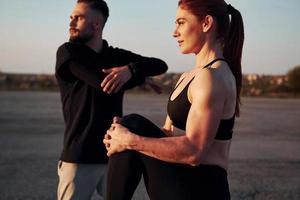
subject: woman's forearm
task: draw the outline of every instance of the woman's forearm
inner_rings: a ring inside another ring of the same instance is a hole
[[[143,137],[136,135],[134,135],[128,146],[127,144],[127,149],[134,150],[138,151],[144,154],[157,159],[169,162],[186,164],[193,165],[198,165],[200,157],[201,151],[185,136],[168,137],[162,138],[153,138]]]

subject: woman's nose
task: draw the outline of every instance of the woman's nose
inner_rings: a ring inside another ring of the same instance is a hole
[[[175,38],[179,36],[179,34],[177,29],[176,27],[172,34],[173,37]]]

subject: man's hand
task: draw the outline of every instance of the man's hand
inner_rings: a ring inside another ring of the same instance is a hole
[[[116,67],[108,69],[103,69],[103,72],[107,74],[108,74],[104,79],[101,84],[101,86],[103,89],[103,91],[109,94],[118,92],[124,85],[132,76],[132,75],[128,67],[129,66],[123,66],[121,67]]]

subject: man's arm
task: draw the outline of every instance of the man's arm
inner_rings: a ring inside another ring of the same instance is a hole
[[[145,78],[149,76],[155,76],[163,73],[167,71],[168,67],[166,63],[163,61],[157,58],[149,57],[142,56],[131,52],[126,50],[116,48],[115,50],[114,48],[114,57],[126,64],[126,65],[131,74],[131,78],[125,83],[124,88],[127,89],[143,84],[145,82]],[[114,70],[111,71],[114,73],[109,73],[106,79],[106,83],[107,82],[114,79],[111,75],[115,73]],[[103,83],[104,87],[110,88],[110,84]]]
[[[84,82],[97,89],[102,91],[101,84],[102,80],[105,78],[105,74],[103,72],[96,70],[92,69],[88,69],[83,65],[73,61],[72,60],[69,64],[69,67],[71,72],[75,77]]]
[[[104,92],[111,93],[115,93],[123,87],[126,89],[129,89],[136,86],[144,83],[147,76],[151,76],[158,75],[165,72],[167,69],[166,63],[159,59],[146,57],[125,50],[119,49],[113,49],[113,58],[126,65],[113,67],[112,68],[101,71],[101,68],[94,66],[96,62],[95,52],[88,48],[83,45],[74,44],[66,43],[58,49],[57,56],[57,67],[56,65],[57,72],[64,62],[69,62],[69,68],[72,74],[79,79],[86,82],[97,89],[101,89],[100,86],[101,86]]]
[[[70,51],[70,46],[68,46],[68,43],[64,44],[58,48],[57,54],[56,67],[56,73],[65,76],[69,76],[70,73],[75,77],[80,80],[84,82],[97,89],[102,91],[101,85],[100,85],[102,81],[105,77],[105,75],[101,70],[97,70],[96,68],[85,66],[87,65],[81,64],[81,60],[77,59],[79,58],[78,53],[78,49],[74,52]],[[81,56],[85,56],[84,54]]]

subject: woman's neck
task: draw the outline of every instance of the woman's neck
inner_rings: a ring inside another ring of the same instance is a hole
[[[213,60],[217,58],[223,58],[223,52],[221,44],[219,43],[209,44],[208,42],[206,43],[205,43],[199,52],[199,53],[196,54],[196,62],[195,67],[202,67],[204,66]]]

